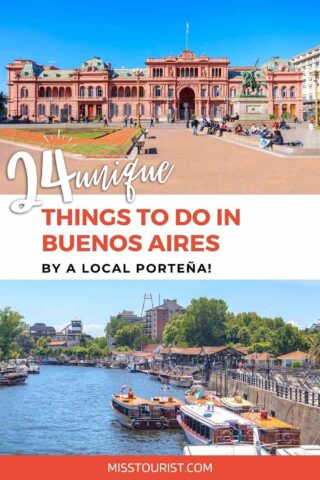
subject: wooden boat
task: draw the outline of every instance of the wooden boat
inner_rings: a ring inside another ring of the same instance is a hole
[[[239,413],[248,411],[253,408],[253,404],[250,402],[244,399],[240,396],[236,396],[232,397],[221,397],[220,400],[223,406],[229,410],[235,412],[235,413]]]
[[[29,376],[26,373],[22,372],[8,372],[6,373],[0,374],[0,385],[3,386],[11,386],[21,384],[23,384]]]
[[[180,400],[170,396],[166,397],[154,397],[149,400],[139,397],[134,396],[130,389],[128,395],[112,395],[112,408],[119,422],[126,427],[135,430],[159,430],[164,429],[179,428],[179,424],[177,421],[177,415],[179,414],[181,405],[184,404]]]
[[[241,417],[257,425],[259,432],[259,436],[262,444],[286,448],[287,447],[300,446],[300,432],[299,428],[270,415],[265,410],[260,412],[248,412],[240,413]]]
[[[193,382],[193,377],[188,375],[171,374],[169,378],[169,384],[178,387],[185,388],[189,388],[192,386]]]
[[[175,397],[169,396],[165,397],[161,396],[159,397],[152,397],[151,400],[153,405],[159,407],[160,411],[165,423],[165,428],[171,429],[172,428],[181,428],[178,422],[177,417],[180,413],[180,408],[185,403]]]
[[[242,417],[221,407],[216,407],[211,401],[205,405],[187,405],[181,406],[181,412],[178,417],[178,421],[184,432],[189,443],[193,445],[205,445],[228,444],[232,445],[233,443],[242,444],[253,444],[253,429],[254,425],[249,421]]]

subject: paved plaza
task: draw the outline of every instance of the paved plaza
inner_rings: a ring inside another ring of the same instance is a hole
[[[228,141],[207,135],[193,136],[190,129],[160,125],[150,130],[145,146],[149,153],[142,153],[139,157],[142,164],[157,165],[165,160],[175,165],[175,169],[169,181],[163,185],[157,185],[150,183],[136,183],[137,194],[146,194],[320,194],[320,157],[279,156],[250,147],[235,144]],[[33,149],[0,142],[1,157],[0,168],[0,189],[2,194],[24,193],[26,184],[24,170],[20,167],[17,179],[13,181],[7,180],[6,171],[7,161],[14,152],[22,149],[31,152],[40,170],[41,149]],[[68,171],[92,171],[106,164],[114,168],[114,161],[98,159],[76,159],[65,154]],[[78,190],[74,193],[96,194],[101,193],[98,187]],[[310,135],[306,127],[303,131],[288,132],[292,137],[306,135]],[[38,191],[46,194],[59,193],[59,189],[42,190]],[[318,143],[318,132],[312,132],[312,142]],[[108,193],[122,193],[121,187],[113,188]]]

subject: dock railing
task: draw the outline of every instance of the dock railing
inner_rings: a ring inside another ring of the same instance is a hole
[[[261,378],[254,374],[251,374],[229,370],[228,373],[229,378],[246,383],[251,386],[276,393],[276,396],[315,407],[320,408],[320,394],[312,391],[291,386],[277,382],[271,379]]]

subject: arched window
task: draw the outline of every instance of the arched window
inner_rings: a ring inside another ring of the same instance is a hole
[[[286,98],[287,96],[287,90],[285,86],[283,88],[282,86],[281,93],[281,98]]]
[[[101,86],[97,86],[96,89],[96,97],[102,97],[102,90]]]
[[[113,86],[111,92],[111,97],[116,98],[118,96],[117,87],[115,86]]]
[[[28,116],[28,105],[23,104],[22,106],[21,104],[20,111],[21,116]]]
[[[127,115],[131,115],[131,105],[129,104],[125,104],[124,107],[124,115],[129,116]]]
[[[181,68],[181,77],[185,77],[185,69],[183,68]]]
[[[154,91],[154,96],[157,97],[161,97],[161,87],[159,86],[155,86]]]
[[[38,107],[38,115],[41,116],[45,115],[45,110],[46,112],[45,105],[43,104],[39,104]]]
[[[140,104],[140,115],[144,115],[145,113],[145,109],[143,104]]]
[[[81,86],[80,89],[80,97],[85,97],[86,95],[86,90],[84,86]]]
[[[133,88],[132,86],[131,94],[132,98],[136,98],[137,96],[137,88],[135,85]]]
[[[220,89],[219,85],[215,85],[213,88],[213,96],[215,97],[219,97],[220,95]]]
[[[65,104],[63,107],[65,111],[68,115],[71,115],[72,113],[72,106],[68,104]]]
[[[189,68],[187,67],[185,71],[185,76],[187,77],[191,76],[189,75],[190,71],[189,73]]]
[[[28,89],[26,87],[22,87],[21,90],[21,98],[27,98],[28,96]]]
[[[278,87],[274,87],[273,90],[273,96],[274,98],[278,98]]]
[[[51,107],[51,115],[54,116],[58,116],[59,114],[59,109],[58,105],[54,104],[52,104]]]
[[[194,77],[194,69],[192,66],[190,69],[190,77]]]
[[[198,77],[198,68],[195,68],[195,77]]]
[[[48,87],[46,89],[46,97],[49,98],[51,97],[51,89],[52,88]]]
[[[52,90],[52,97],[54,98],[58,98],[58,89],[57,87],[53,87]]]
[[[71,98],[72,96],[72,92],[71,87],[67,87],[66,90],[65,94],[66,98]]]
[[[128,85],[125,89],[125,96],[126,98],[130,98],[131,96],[131,90],[129,86]]]
[[[294,98],[295,96],[295,88],[296,87],[292,86],[290,88],[290,98]]]
[[[39,90],[39,94],[38,92],[39,97],[45,97],[45,89],[44,87],[40,87]]]
[[[155,117],[158,118],[161,116],[161,105],[157,104],[156,106],[155,104]]]
[[[144,90],[144,87],[141,87],[140,85],[139,90],[139,94],[140,98],[144,97],[144,92],[145,94]]]
[[[121,98],[125,97],[124,96],[124,89],[123,87],[119,87],[118,93],[118,97]]]
[[[60,87],[59,90],[59,98],[63,98],[65,95],[65,91],[64,87]]]
[[[88,97],[93,97],[94,95],[94,88],[91,86],[89,86],[88,89]]]
[[[177,68],[176,73],[178,78],[179,76],[180,78],[180,68]]]

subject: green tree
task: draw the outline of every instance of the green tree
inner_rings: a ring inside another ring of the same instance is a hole
[[[288,353],[298,350],[304,351],[308,350],[308,343],[303,335],[296,326],[286,323],[284,326],[278,329],[271,342],[271,352],[276,356],[282,355]]]
[[[7,95],[3,92],[1,90],[0,95],[0,118],[6,116],[7,112],[7,105],[8,99]]]
[[[320,334],[318,333],[313,335],[312,335],[310,339],[310,346],[309,355],[310,359],[314,359],[317,364],[320,364]]]
[[[130,324],[125,319],[116,317],[111,317],[110,321],[109,322],[105,328],[105,332],[107,336],[115,337],[117,331],[125,326],[127,326]]]
[[[167,346],[171,346],[178,345],[182,347],[187,346],[185,338],[186,338],[185,333],[185,319],[184,314],[177,314],[166,324],[163,335],[164,342]]]
[[[22,355],[26,355],[30,353],[34,347],[35,346],[35,342],[33,338],[29,333],[30,332],[22,332],[17,338],[16,342],[19,349]]]
[[[23,332],[27,332],[28,328],[26,324],[22,321],[23,317],[20,313],[13,311],[10,307],[6,307],[0,311],[0,348],[3,353],[2,354],[4,358],[9,358],[12,353],[16,350],[16,343],[18,338]]]
[[[116,346],[125,346],[136,349],[140,349],[141,343],[143,339],[143,324],[139,322],[139,323],[130,324],[126,325],[119,329],[117,331],[114,338]]]
[[[269,352],[271,349],[271,343],[269,342],[258,342],[254,343],[248,347],[248,352],[249,354],[255,352],[261,353],[262,352]]]

